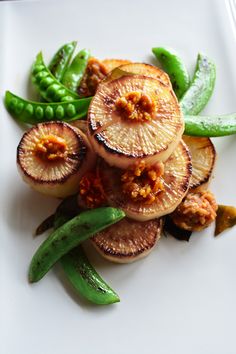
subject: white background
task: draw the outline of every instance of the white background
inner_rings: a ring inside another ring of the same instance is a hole
[[[17,173],[15,162],[16,148],[23,131],[6,112],[1,102],[0,111],[0,184],[1,188],[0,259],[0,354],[75,354],[118,354],[122,353],[137,354],[143,353],[176,354],[236,354],[235,330],[236,318],[236,228],[214,240],[212,227],[200,234],[194,234],[189,243],[179,242],[171,238],[163,238],[149,257],[142,261],[129,265],[115,265],[104,261],[89,248],[90,259],[97,269],[120,295],[121,303],[108,307],[96,307],[75,296],[64,280],[59,267],[54,268],[39,284],[30,285],[27,281],[27,272],[30,259],[43,238],[34,239],[32,233],[36,226],[53,211],[58,202],[30,190],[21,180]],[[236,110],[236,75],[235,62],[236,44],[226,6],[224,1],[147,0],[125,1],[101,1],[84,1],[11,2],[0,4],[0,93],[2,102],[5,89],[9,89],[15,93],[30,98],[32,94],[28,79],[30,67],[37,53],[42,49],[46,60],[50,59],[59,46],[69,41],[78,40],[79,46],[90,48],[94,56],[101,58],[121,58],[154,63],[151,51],[152,46],[168,45],[176,49],[183,58],[192,74],[198,52],[203,51],[215,60],[217,67],[217,81],[214,95],[205,113],[228,113]],[[236,173],[235,162],[236,138],[217,139],[218,160],[212,187],[220,204],[236,205],[235,188]]]

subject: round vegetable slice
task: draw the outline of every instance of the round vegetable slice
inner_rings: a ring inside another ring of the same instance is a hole
[[[193,190],[194,189],[202,190],[207,188],[211,178],[215,163],[216,157],[216,151],[214,146],[210,139],[202,137],[197,137],[183,136],[183,140],[187,145],[190,151],[192,162],[192,174],[189,189]]]
[[[94,150],[110,164],[122,168],[126,168],[138,160],[144,160],[149,163],[153,163],[167,160],[170,155],[178,144],[181,138],[184,128],[184,122],[178,102],[171,88],[166,86],[159,80],[141,75],[127,75],[106,83],[100,84],[98,89],[90,105],[88,113],[89,138]]]
[[[172,88],[172,87],[169,76],[162,70],[159,68],[149,64],[141,63],[130,63],[121,66],[118,68],[126,72],[141,75],[145,75],[145,76],[159,79],[163,84]]]
[[[29,131],[24,134],[17,148],[17,162],[19,169],[24,181],[30,185],[34,189],[44,194],[59,197],[64,197],[76,193],[79,189],[79,182],[84,173],[89,170],[94,166],[96,158],[85,135],[80,130],[62,122],[55,122],[41,123],[32,127]]]
[[[160,219],[152,220],[141,222],[127,218],[124,218],[113,227],[112,226],[96,234],[91,240],[94,246],[103,257],[111,261],[118,263],[129,263],[145,257],[151,252],[161,236],[162,226],[162,220]]]
[[[123,209],[129,219],[130,218],[142,221],[154,219],[173,212],[180,203],[188,191],[192,170],[191,158],[187,146],[182,140],[173,153],[164,164],[164,172],[161,178],[163,187],[158,192],[154,200],[142,198],[143,200],[135,198],[134,197],[135,188],[137,187],[138,181],[134,181],[134,190],[129,194],[127,194],[122,181],[125,171],[121,169],[115,168],[108,165],[104,161],[100,163],[99,169],[99,173],[102,181],[104,192],[110,205]],[[141,175],[141,182],[143,177]]]
[[[128,64],[132,62],[131,61],[123,59],[106,59],[101,62],[105,65],[105,68],[106,66],[108,72],[109,72],[122,65]]]

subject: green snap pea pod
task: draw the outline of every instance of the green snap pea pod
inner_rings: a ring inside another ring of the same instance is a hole
[[[38,89],[40,94],[46,101],[53,102],[59,102],[73,100],[80,98],[76,93],[70,90],[57,80],[52,74],[45,64],[43,60],[42,51],[37,56],[35,61],[32,67],[32,71],[31,78],[32,76],[32,81]]]
[[[90,97],[66,102],[52,103],[35,102],[23,99],[20,97],[15,95],[9,91],[6,91],[5,96],[5,105],[7,109],[12,116],[20,122],[30,124],[37,124],[41,122],[49,121],[54,120],[60,120],[69,122],[86,116],[91,99]]]
[[[81,246],[78,246],[72,250],[60,259],[60,262],[67,278],[76,291],[86,299],[96,304],[103,305],[111,304],[120,301],[118,296],[96,271],[90,263]],[[77,215],[80,211],[77,201],[77,195],[66,198],[62,201],[57,208],[55,213],[42,222],[36,231],[36,235],[41,234],[49,228],[54,227],[56,229]]]
[[[96,304],[101,305],[106,305],[121,301],[120,300],[119,297],[105,282],[91,265],[81,246],[79,246],[70,251],[70,252],[61,258],[61,264],[66,275],[70,282],[77,291],[83,296],[90,301]]]
[[[185,124],[185,130],[184,134],[186,135],[204,137],[217,137],[231,135],[236,134],[236,113],[226,115],[208,116],[190,116],[186,115],[184,116]]]
[[[77,215],[81,212],[81,209],[78,204],[78,195],[74,195],[66,198],[62,200],[62,201],[57,208],[55,212],[54,219],[54,229],[56,229]]]
[[[48,68],[55,78],[60,82],[70,62],[72,56],[76,47],[77,43],[76,41],[73,41],[62,46],[55,54],[49,64]]]
[[[59,259],[71,250],[96,233],[117,222],[122,219],[125,215],[123,211],[119,209],[108,207],[104,207],[102,208],[94,209],[84,212],[70,220],[54,231],[49,236],[41,245],[36,252],[32,259],[29,270],[29,282],[35,282],[41,279]]]
[[[67,278],[78,293],[93,303],[101,305],[111,304],[120,301],[118,296],[101,277],[92,266],[89,261],[81,246],[78,246],[72,250],[60,259],[60,262]],[[77,214],[79,211],[77,200],[77,195],[75,196],[69,197],[63,200],[57,209],[54,218],[54,228],[58,228]]]
[[[86,69],[89,57],[90,57],[90,53],[87,49],[83,49],[76,55],[71,64],[67,68],[65,72],[61,81],[63,85],[64,85],[72,91],[76,92],[82,78]]]
[[[54,226],[54,221],[55,217],[53,213],[52,215],[49,216],[44,220],[41,223],[36,229],[35,234],[35,236],[41,235],[42,234]]]
[[[205,55],[200,53],[198,54],[197,63],[193,79],[191,83],[189,88],[181,99],[180,103],[183,113],[187,115],[196,115],[200,113],[204,109],[210,98],[213,92],[215,84],[216,74],[216,70],[215,65],[210,58]]]
[[[190,81],[189,75],[187,70],[183,62],[177,54],[172,50],[165,48],[162,47],[152,48],[153,55],[154,54],[164,70],[169,76],[174,90],[178,99],[180,99],[189,87]]]
[[[76,216],[80,211],[81,213],[81,208],[79,208],[78,203],[77,201],[78,197],[77,195],[72,195],[62,200],[62,201],[58,206],[54,214],[51,215],[41,222],[40,225],[36,228],[35,235],[40,235],[46,231],[51,228],[55,229],[59,227],[69,220]]]

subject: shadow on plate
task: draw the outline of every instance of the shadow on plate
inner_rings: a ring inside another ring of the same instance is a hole
[[[54,212],[59,202],[59,200],[42,195],[32,190],[27,186],[22,185],[22,188],[16,185],[16,180],[14,175],[13,177],[12,186],[12,190],[10,194],[9,192],[7,211],[5,217],[6,221],[10,228],[19,233],[25,233],[26,235],[33,234],[40,223],[48,216]],[[23,183],[19,179],[19,184]]]

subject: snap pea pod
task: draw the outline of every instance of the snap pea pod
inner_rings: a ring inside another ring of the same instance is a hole
[[[72,56],[76,47],[77,43],[76,41],[73,41],[62,46],[55,54],[49,64],[48,68],[55,78],[60,82],[70,62]]]
[[[119,209],[108,207],[104,207],[102,208],[94,209],[84,212],[70,220],[54,231],[50,235],[41,245],[36,252],[32,259],[29,270],[29,281],[34,282],[39,281],[61,257],[90,237],[96,233],[117,222],[122,219],[125,215],[123,211]]]
[[[62,200],[61,202],[56,209],[55,213],[52,215],[48,217],[43,221],[40,224],[37,228],[35,232],[36,235],[39,235],[51,228],[55,229],[59,227],[69,220],[76,216],[80,211],[81,213],[81,209],[78,205],[78,201],[77,203],[78,196],[76,195],[72,195]]]
[[[82,78],[86,69],[89,57],[90,57],[90,53],[87,49],[83,49],[76,55],[72,62],[67,68],[63,76],[61,81],[63,85],[64,85],[72,91],[76,92]]]
[[[78,293],[88,300],[96,304],[103,305],[115,303],[120,301],[118,296],[101,277],[92,266],[89,261],[81,246],[78,246],[65,255],[60,260],[60,262],[67,278]],[[54,228],[56,229],[75,216],[79,211],[77,200],[77,195],[75,196],[69,197],[63,200],[57,208],[54,218]]]
[[[77,215],[82,211],[78,204],[78,195],[73,195],[68,197],[63,200],[62,201],[57,208],[54,215],[54,229],[56,229]]]
[[[35,232],[35,236],[41,235],[42,234],[54,226],[54,221],[55,217],[53,213],[52,215],[51,215],[41,222],[41,224],[37,227]]]
[[[185,130],[184,134],[192,136],[207,137],[217,137],[231,135],[236,134],[236,113],[226,115],[208,116],[190,116],[186,115],[184,116],[185,126]]]
[[[80,98],[76,93],[70,90],[57,80],[52,74],[45,64],[43,60],[42,51],[37,56],[35,61],[32,67],[31,78],[32,76],[32,81],[38,89],[40,94],[46,101],[53,102],[59,102],[73,100]]]
[[[96,304],[103,305],[111,304],[120,301],[119,297],[101,277],[92,266],[89,261],[81,246],[78,246],[61,258],[60,261],[62,267],[68,280],[78,293],[88,300]],[[55,213],[48,218],[37,228],[36,233],[37,235],[42,233],[49,228],[54,227],[56,229],[77,215],[80,211],[77,201],[77,195],[66,198],[62,201],[57,208]]]
[[[216,70],[215,65],[210,58],[203,54],[199,53],[198,55],[196,67],[192,82],[191,81],[190,86],[183,96],[180,101],[181,108],[183,113],[187,115],[196,115],[200,113],[204,109],[210,98],[213,92],[215,84],[216,74]]]
[[[81,246],[79,246],[70,251],[70,252],[61,258],[61,264],[66,275],[70,282],[77,291],[84,297],[90,301],[96,304],[101,305],[106,305],[121,301],[120,300],[119,297],[105,282],[91,265]]]
[[[153,54],[154,54],[164,70],[169,75],[172,85],[173,89],[176,94],[177,98],[180,99],[189,87],[190,82],[190,78],[187,70],[183,62],[175,52],[166,48],[162,47],[157,47],[152,49]]]
[[[9,91],[6,91],[5,96],[5,105],[7,109],[12,116],[20,122],[30,124],[37,124],[45,121],[58,120],[69,122],[86,116],[91,99],[90,97],[88,98],[79,99],[67,102],[51,103],[36,102],[23,99],[20,97],[15,95]]]

